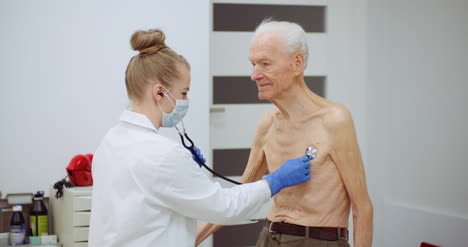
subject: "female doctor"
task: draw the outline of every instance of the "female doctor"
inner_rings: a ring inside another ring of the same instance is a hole
[[[216,224],[229,224],[230,220],[246,220],[274,195],[284,188],[310,180],[309,169],[309,159],[305,156],[285,162],[278,170],[259,181],[224,189],[217,183],[212,182],[199,168],[192,159],[192,155],[179,144],[159,134],[159,127],[174,127],[184,116],[188,107],[188,94],[190,86],[190,67],[188,62],[165,44],[165,35],[161,30],[153,29],[146,31],[136,31],[131,38],[131,47],[140,53],[130,60],[126,72],[126,85],[128,96],[132,103],[132,111],[124,111],[120,117],[120,122],[107,133],[94,155],[92,171],[94,179],[89,239],[89,247],[126,246],[130,247],[175,246],[195,246],[196,228],[197,219],[212,222]]]

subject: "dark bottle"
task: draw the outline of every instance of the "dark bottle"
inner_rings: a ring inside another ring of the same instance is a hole
[[[44,192],[42,191],[37,191],[37,192],[34,196],[33,201],[32,208],[30,212],[30,222],[31,236],[41,236],[44,234],[42,233],[48,234],[48,212],[43,199]]]
[[[10,224],[10,243],[12,246],[25,244],[25,237],[26,229],[24,217],[22,213],[22,208],[21,206],[17,204],[16,206],[13,206],[13,213],[11,217]]]

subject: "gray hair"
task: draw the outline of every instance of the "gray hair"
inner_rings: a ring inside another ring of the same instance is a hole
[[[254,39],[259,35],[263,33],[267,33],[276,32],[282,36],[286,42],[288,52],[291,54],[298,52],[302,53],[304,56],[304,69],[306,68],[308,60],[309,55],[307,42],[305,32],[303,28],[299,25],[295,23],[284,21],[275,21],[270,18],[266,18],[258,26],[255,31]]]

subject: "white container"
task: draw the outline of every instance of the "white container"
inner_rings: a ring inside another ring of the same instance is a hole
[[[9,242],[9,233],[0,233],[0,247],[4,247],[8,246]]]
[[[92,186],[85,186],[87,187],[78,186],[76,187],[63,189],[63,197],[59,199],[51,196],[50,201],[52,216],[52,233],[57,235],[59,242],[63,244],[63,247],[87,247],[87,244],[89,232],[89,223],[91,212]],[[55,189],[51,188],[51,195],[55,194]]]

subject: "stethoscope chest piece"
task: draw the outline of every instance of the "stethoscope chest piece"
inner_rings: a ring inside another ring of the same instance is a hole
[[[315,159],[316,158],[318,154],[318,150],[313,146],[309,146],[305,151],[305,155],[309,158],[309,160]]]

